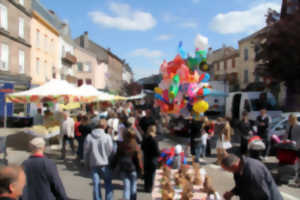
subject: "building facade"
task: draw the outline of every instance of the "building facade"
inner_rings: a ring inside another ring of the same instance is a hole
[[[51,23],[51,16],[49,12],[36,0],[32,0],[32,13],[33,17],[31,21],[31,42],[32,46],[31,53],[31,64],[30,75],[32,78],[32,84],[36,86],[41,85],[45,83],[54,78],[59,78],[59,68],[60,64],[59,59],[59,32]]]
[[[130,84],[133,80],[134,78],[132,70],[128,64],[126,63],[124,63],[123,68],[123,72],[122,76],[123,82],[128,83],[126,84]]]
[[[31,6],[31,0],[0,0],[0,117],[4,115],[5,94],[8,93],[26,90],[30,87],[31,81],[29,74],[31,61],[30,59],[30,51],[31,47],[30,42],[30,23],[32,16],[30,12]],[[9,117],[14,113],[16,114],[24,111],[24,105],[17,105],[9,104],[7,107],[7,113]]]
[[[238,71],[240,82],[241,88],[245,88],[251,83],[257,82],[261,82],[264,80],[256,73],[255,72],[257,67],[259,63],[255,61],[255,57],[256,53],[255,54],[255,49],[257,38],[257,37],[264,29],[259,30],[259,31],[252,34],[240,40],[239,41],[239,54],[240,56],[238,60]]]
[[[88,32],[85,32],[84,34],[75,39],[75,42],[81,47],[93,53],[97,56],[98,66],[97,71],[98,69],[99,73],[105,72],[104,76],[105,85],[105,89],[108,90],[116,92],[120,92],[121,89],[123,84],[122,80],[123,76],[123,67],[124,61],[122,60],[114,54],[108,49],[106,49],[90,40],[89,40],[88,36]],[[103,68],[103,70],[100,70],[98,68]],[[99,75],[101,77],[100,73]]]
[[[82,48],[78,46],[78,47],[75,48],[75,55],[77,59],[77,63],[76,66],[75,75],[77,78],[77,85],[79,86],[83,84],[89,84],[100,90],[106,89],[105,88],[105,75],[107,68],[104,64],[104,66],[100,66],[101,63],[98,63],[96,55],[95,55],[87,50]]]
[[[208,62],[209,64],[212,68],[212,80],[219,81],[224,81],[229,84],[231,92],[232,91],[239,90],[239,84],[240,80],[238,74],[238,66],[237,64],[239,56],[239,51],[233,48],[234,47],[229,47],[223,46],[223,47],[212,52],[208,57]]]

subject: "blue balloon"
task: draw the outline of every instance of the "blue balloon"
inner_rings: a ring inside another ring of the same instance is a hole
[[[188,54],[183,48],[183,43],[181,40],[178,47],[178,53],[182,58],[183,59],[187,59],[188,55]]]
[[[202,82],[208,82],[210,79],[210,75],[207,73],[206,73],[204,78],[203,78]]]
[[[209,88],[204,88],[203,92],[203,96],[205,96],[209,95],[211,91],[210,90]]]
[[[168,103],[166,104],[170,103],[166,100],[160,95],[159,94],[155,94],[155,96],[154,97],[159,100],[165,102],[163,103]]]

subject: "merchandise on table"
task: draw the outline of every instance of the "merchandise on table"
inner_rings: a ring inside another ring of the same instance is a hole
[[[205,169],[201,168],[199,164],[193,162],[193,166],[186,165],[182,165],[179,170],[174,170],[165,165],[161,169],[156,172],[155,180],[154,189],[152,193],[152,198],[156,200],[221,200],[220,196],[214,189],[210,177],[207,176]]]

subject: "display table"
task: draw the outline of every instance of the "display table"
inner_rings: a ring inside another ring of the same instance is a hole
[[[152,193],[152,199],[155,200],[160,200],[162,199],[161,188],[161,183],[163,175],[163,170],[161,169],[157,170],[156,171],[154,185],[154,187]],[[202,193],[202,188],[203,187],[194,185],[193,188],[193,200],[206,200],[207,194],[203,192]],[[172,180],[171,182],[174,188],[175,194],[174,200],[180,200],[181,198],[182,189],[175,185],[174,178],[174,174],[178,172],[178,170],[171,170],[171,174]],[[190,168],[189,173],[194,174],[193,169],[191,169]]]
[[[32,130],[28,129],[24,129],[24,133],[28,134],[35,137],[41,137],[45,139],[47,141],[54,137],[58,136],[60,133],[60,131],[59,130],[51,132],[50,131],[47,135],[43,135],[36,133]]]

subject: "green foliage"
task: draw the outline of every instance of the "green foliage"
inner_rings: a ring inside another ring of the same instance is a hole
[[[292,15],[287,16],[279,21],[272,23],[267,27],[265,32],[261,35],[260,39],[260,43],[257,45],[256,60],[262,62],[265,70],[273,77],[281,81],[288,82],[292,80],[300,80],[300,14],[299,10]],[[272,12],[269,12],[268,19],[272,18]]]

